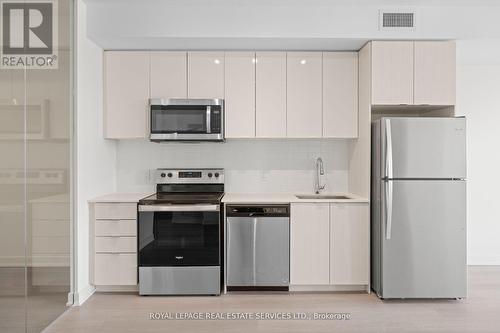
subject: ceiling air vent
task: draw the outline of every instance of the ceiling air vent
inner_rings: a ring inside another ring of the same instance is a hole
[[[380,30],[415,30],[415,25],[416,19],[415,11],[411,10],[380,10]]]

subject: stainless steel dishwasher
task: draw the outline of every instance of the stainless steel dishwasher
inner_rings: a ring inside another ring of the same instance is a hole
[[[226,238],[227,242],[227,271],[226,282],[227,290],[244,290],[261,289],[288,290],[290,272],[289,255],[290,224],[289,219],[289,205],[228,205],[226,214],[227,220]]]

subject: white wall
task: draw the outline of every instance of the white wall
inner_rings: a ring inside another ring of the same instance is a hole
[[[499,152],[500,142],[500,40],[490,40],[465,40],[457,43],[457,114],[467,116],[468,188],[467,192],[468,242],[469,264],[484,265],[500,265],[500,243],[498,238],[500,234],[500,211],[497,206],[499,197],[500,179],[498,175],[500,168],[500,156]]]
[[[116,160],[116,145],[114,141],[104,140],[102,135],[103,119],[102,113],[103,97],[103,79],[102,75],[103,57],[103,50],[86,37],[86,4],[79,0],[77,4],[77,36],[76,40],[77,64],[76,76],[77,102],[76,109],[77,121],[76,138],[77,144],[76,153],[77,191],[75,200],[77,212],[77,242],[76,283],[75,287],[76,295],[76,303],[81,303],[89,296],[91,291],[88,278],[89,272],[89,250],[88,246],[89,242],[88,208],[87,200],[93,197],[115,191],[116,170],[115,166]]]
[[[225,143],[187,144],[160,144],[139,140],[123,140],[118,142],[117,151],[117,190],[125,192],[143,192],[154,191],[154,180],[149,178],[149,170],[161,167],[183,168],[198,167],[225,167],[225,192],[310,192],[314,190],[315,164],[315,159],[319,156],[323,158],[326,176],[322,179],[327,185],[325,191],[341,192],[347,191],[348,163],[348,140],[329,140],[229,140]]]

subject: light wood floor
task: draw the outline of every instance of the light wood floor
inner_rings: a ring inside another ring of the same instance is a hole
[[[70,309],[47,329],[45,333],[80,332],[237,332],[423,332],[496,332],[500,332],[500,266],[494,267],[469,267],[469,297],[464,300],[381,301],[374,294],[316,293],[296,293],[292,294],[274,293],[246,293],[230,294],[219,297],[141,297],[131,294],[94,294],[83,306]],[[271,320],[263,321],[211,321],[149,320],[150,312],[327,312],[346,312],[351,314],[351,319],[346,321],[317,320],[275,321]]]

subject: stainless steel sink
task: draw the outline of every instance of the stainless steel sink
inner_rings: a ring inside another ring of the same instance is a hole
[[[319,195],[294,195],[299,199],[351,199],[351,198],[346,196],[340,195],[323,195],[317,194]]]

